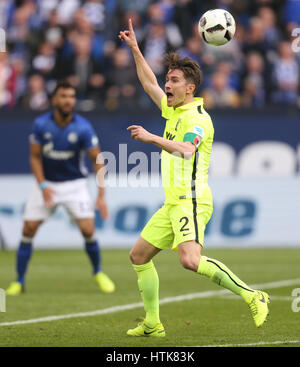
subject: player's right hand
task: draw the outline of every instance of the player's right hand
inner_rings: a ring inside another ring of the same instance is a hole
[[[47,187],[43,189],[42,192],[43,197],[46,207],[50,208],[54,206],[55,204],[53,197],[54,193],[55,193],[53,189],[49,187]]]
[[[133,29],[132,22],[130,18],[128,22],[129,30],[121,31],[120,32],[118,37],[123,41],[125,41],[127,45],[131,48],[138,47],[138,46],[134,30]]]

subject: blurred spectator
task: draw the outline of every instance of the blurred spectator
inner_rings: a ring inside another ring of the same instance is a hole
[[[65,25],[69,24],[73,21],[73,17],[75,13],[80,7],[81,3],[80,4],[80,0],[60,0],[56,6],[55,7],[56,10],[58,14],[59,23]]]
[[[90,37],[91,41],[91,49],[90,53],[91,53],[93,58],[100,59],[104,57],[105,39],[105,37],[98,32],[97,34],[92,24],[86,16],[82,8],[81,8],[75,13],[74,18],[74,29],[76,29],[77,33],[86,35]]]
[[[61,79],[66,76],[77,89],[77,96],[79,100],[82,99],[89,98],[94,94],[104,94],[104,89],[105,78],[102,72],[102,66],[98,61],[91,57],[92,41],[91,37],[86,34],[82,34],[74,33],[72,40],[74,48],[74,53],[71,57],[62,60],[59,66],[59,73],[57,79]]]
[[[159,21],[154,22],[156,23],[151,23],[148,30],[147,35],[141,43],[141,49],[147,62],[160,81],[163,77],[164,71],[164,60],[163,58],[165,53],[171,50],[171,45],[167,37],[165,24]]]
[[[49,79],[53,78],[53,69],[55,65],[55,50],[52,44],[48,42],[44,42],[40,44],[38,52],[32,61],[32,69],[34,73],[37,73],[42,74],[45,80],[49,80]]]
[[[35,74],[29,77],[28,86],[28,90],[23,100],[23,105],[25,108],[29,108],[33,110],[41,111],[45,110],[49,108],[49,101],[48,96],[45,90],[45,83],[43,77],[37,74]]]
[[[163,17],[163,21],[166,23],[173,23],[174,20],[175,10],[176,1],[174,0],[162,0],[158,2],[158,4],[162,11]]]
[[[64,34],[62,26],[60,26],[58,18],[58,14],[56,10],[52,10],[49,15],[49,17],[46,22],[43,28],[43,39],[51,44],[57,49],[61,47],[63,47],[62,46],[64,42]]]
[[[9,62],[9,55],[8,53],[0,52],[0,106],[8,106],[11,104],[13,96],[13,77],[14,77],[12,68]]]
[[[43,24],[47,22],[49,18],[51,13],[56,9],[59,3],[59,0],[46,0],[48,1],[40,0],[36,0],[36,3],[37,7],[36,11]]]
[[[31,16],[33,15],[35,10],[34,5],[30,2],[24,4],[16,9],[13,15],[12,19],[12,23],[7,32],[7,42],[14,45],[14,48],[19,50],[20,52],[24,52],[26,47],[27,42],[30,37],[30,29],[29,25]]]
[[[200,66],[202,63],[201,55],[203,50],[203,41],[200,39],[195,37],[191,37],[187,39],[187,40],[184,47],[180,48],[178,51],[182,56],[183,57],[189,56],[192,60],[198,62]]]
[[[279,30],[276,26],[276,15],[273,9],[272,9],[268,7],[261,7],[258,12],[258,16],[262,21],[264,26],[265,32],[265,37],[266,45],[268,49],[276,49],[278,43],[280,38]]]
[[[265,33],[265,28],[262,19],[261,19],[257,17],[252,17],[254,18],[251,18],[249,23],[249,27],[245,35],[246,40],[244,44],[243,50],[246,54],[253,51],[258,52],[263,56],[264,55],[266,50]]]
[[[244,81],[244,86],[241,99],[242,99],[242,105],[248,107],[262,107],[265,103],[265,97],[264,72],[264,61],[260,54],[254,52],[247,55],[246,66],[246,75]]]
[[[7,29],[9,26],[12,19],[14,9],[15,5],[13,0],[0,0],[0,28],[5,29]]]
[[[229,87],[233,88],[234,90],[239,91],[240,89],[240,81],[239,74],[233,72],[233,67],[232,63],[225,60],[224,61],[220,61],[217,65],[217,72],[220,72],[228,76],[228,83]]]
[[[26,64],[24,59],[20,57],[13,57],[12,56],[11,61],[13,76],[12,94],[12,98],[10,106],[12,107],[16,105],[21,100],[23,95],[26,93],[27,85],[27,73],[26,75],[27,69]]]
[[[85,15],[88,20],[92,25],[96,31],[102,31],[104,30],[106,25],[105,18],[105,8],[104,1],[102,0],[86,0],[83,5],[82,9]]]
[[[110,110],[111,109],[116,108],[120,106],[134,107],[136,106],[137,84],[138,86],[137,80],[136,71],[131,59],[131,56],[126,48],[120,48],[116,50],[114,55],[113,62],[114,67],[111,71],[108,76],[108,82],[107,99],[106,104]]]
[[[165,27],[166,36],[170,44],[173,48],[177,48],[181,46],[183,41],[178,27],[173,21],[174,5],[172,0],[161,0],[160,2],[154,3],[149,6],[148,13],[148,19],[150,24],[163,24]]]
[[[140,43],[146,35],[146,30],[142,23],[142,18],[138,12],[133,11],[129,11],[125,13],[123,18],[124,20],[122,25],[120,25],[120,29],[127,29],[128,27],[128,22],[130,18],[131,20],[134,28],[137,41]]]
[[[200,19],[200,17],[204,12],[204,6],[203,1],[184,0],[180,0],[176,2],[174,13],[174,20],[179,27],[184,42],[193,35],[193,27],[196,22]]]
[[[292,50],[291,45],[287,42],[280,42],[278,49],[279,55],[278,59],[274,62],[273,76],[273,80],[275,89],[272,95],[272,99],[274,103],[296,104],[298,99],[299,77],[299,66],[296,61],[295,55]]]
[[[229,82],[228,77],[225,73],[220,72],[216,72],[212,77],[212,85],[208,88],[203,90],[202,97],[204,98],[205,108],[224,107],[238,107],[240,104],[240,99],[238,93],[233,89],[229,86]]]

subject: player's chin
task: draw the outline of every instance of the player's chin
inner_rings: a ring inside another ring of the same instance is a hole
[[[167,99],[167,103],[168,107],[171,107],[175,105],[175,100],[174,96],[168,96]]]
[[[63,106],[65,107],[61,108],[61,111],[65,114],[69,114],[73,112],[74,108],[73,106]]]

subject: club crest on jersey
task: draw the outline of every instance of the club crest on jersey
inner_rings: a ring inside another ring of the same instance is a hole
[[[70,143],[74,143],[77,142],[78,138],[78,135],[74,132],[70,132],[72,133],[69,133],[67,138]]]
[[[47,132],[44,134],[44,138],[47,139],[47,140],[52,138],[52,136],[51,132]]]
[[[193,134],[194,133],[201,137],[202,139],[204,135],[204,131],[203,128],[202,128],[199,126],[194,126],[193,130]]]

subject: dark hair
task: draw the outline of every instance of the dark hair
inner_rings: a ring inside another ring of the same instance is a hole
[[[58,90],[62,88],[65,89],[74,89],[75,93],[76,92],[76,88],[67,80],[60,80],[62,81],[58,81],[56,86],[52,93],[52,97],[56,94]]]
[[[172,52],[165,55],[165,64],[168,69],[169,70],[174,69],[178,69],[182,71],[184,75],[185,79],[192,81],[193,84],[195,84],[195,91],[198,89],[202,81],[202,71],[199,65],[196,61],[194,61],[189,57],[187,57],[181,58],[181,54]]]

